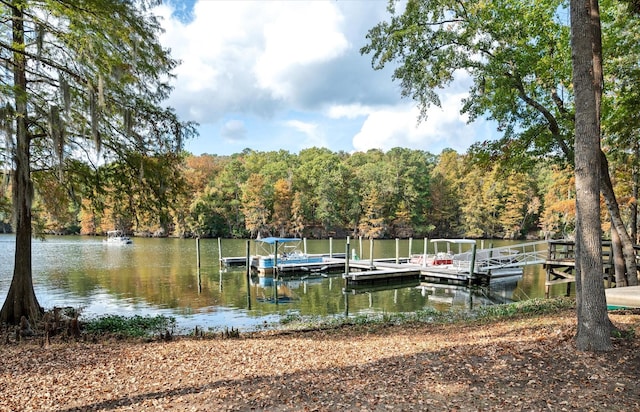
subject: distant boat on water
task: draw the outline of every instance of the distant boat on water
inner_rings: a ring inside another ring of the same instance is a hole
[[[103,242],[110,245],[123,245],[132,244],[132,240],[121,231],[119,230],[112,230],[107,232],[107,238]]]

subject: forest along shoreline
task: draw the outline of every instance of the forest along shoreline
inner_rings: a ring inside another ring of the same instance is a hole
[[[60,333],[45,342],[40,331],[15,342],[4,329],[1,350],[4,358],[18,361],[0,363],[0,379],[6,383],[0,390],[0,410],[83,410],[173,408],[195,410],[275,410],[485,410],[528,409],[619,411],[640,409],[640,385],[636,373],[640,366],[640,347],[637,337],[640,326],[640,310],[610,311],[611,319],[620,331],[614,339],[614,350],[606,353],[588,353],[575,350],[575,312],[571,299],[561,298],[493,307],[473,318],[446,319],[434,313],[431,320],[389,318],[356,322],[352,319],[341,324],[289,325],[276,330],[237,334],[201,333],[179,336],[160,334],[138,338],[128,338],[115,334],[90,334],[83,330],[81,336],[75,337]]]

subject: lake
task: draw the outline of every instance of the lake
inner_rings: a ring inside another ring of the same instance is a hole
[[[56,306],[70,306],[80,309],[83,318],[106,314],[133,315],[163,315],[175,317],[180,330],[189,330],[195,327],[216,330],[233,327],[242,330],[255,330],[288,316],[352,316],[360,314],[401,313],[432,307],[442,311],[453,310],[469,310],[480,305],[517,301],[544,296],[545,275],[541,265],[526,267],[522,277],[513,281],[499,282],[490,287],[472,290],[462,287],[407,283],[345,291],[341,276],[292,277],[274,284],[272,280],[252,276],[248,286],[245,268],[219,269],[218,239],[200,239],[200,270],[197,266],[196,239],[134,238],[132,245],[118,246],[104,244],[101,237],[62,236],[33,241],[33,269],[34,287],[40,304],[48,310]],[[12,277],[15,246],[15,235],[0,235],[0,299],[4,302]],[[222,257],[246,255],[246,240],[222,239]],[[396,254],[396,240],[375,240],[373,258],[393,258]],[[307,253],[329,253],[330,244],[328,240],[307,240]],[[365,240],[361,250],[358,240],[352,239],[350,244],[363,259],[369,259],[369,242]],[[345,252],[346,239],[334,239],[331,243],[333,253]],[[414,239],[411,244],[412,253],[423,253],[423,239]],[[399,244],[400,256],[409,255],[409,240],[400,240]],[[497,240],[491,242],[495,247],[516,243]],[[558,296],[564,293],[565,287],[561,285],[551,293]],[[488,247],[490,240],[483,243]]]

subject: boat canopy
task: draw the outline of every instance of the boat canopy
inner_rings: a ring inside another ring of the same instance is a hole
[[[433,242],[431,243],[441,242],[445,242],[455,244],[475,244],[477,240],[471,239],[433,239],[429,241]]]
[[[276,243],[276,242],[280,243],[293,242],[299,242],[303,239],[297,238],[288,238],[270,237],[266,237],[268,238],[256,239],[256,242],[260,242],[272,245]]]

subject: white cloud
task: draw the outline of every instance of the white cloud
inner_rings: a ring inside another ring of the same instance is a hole
[[[178,4],[173,11],[171,3],[155,9],[163,18],[165,33],[161,38],[163,45],[171,49],[173,57],[182,61],[175,71],[174,89],[167,104],[175,108],[181,119],[199,121],[201,136],[187,143],[187,149],[196,154],[203,153],[232,154],[247,147],[257,150],[298,150],[313,146],[326,147],[335,151],[367,150],[374,147],[386,150],[398,146],[427,150],[435,153],[445,146],[464,152],[477,136],[459,113],[461,94],[442,97],[443,109],[432,108],[425,122],[417,126],[418,113],[412,101],[401,101],[399,85],[391,80],[392,66],[378,72],[371,69],[370,56],[360,56],[359,49],[366,44],[366,32],[387,16],[387,0],[337,1],[305,0],[294,1],[234,0],[172,0]],[[447,91],[455,93],[469,89],[462,75]]]
[[[228,140],[233,141],[241,141],[246,139],[247,131],[243,122],[239,120],[231,120],[225,123],[221,131],[221,136]]]
[[[334,119],[338,119],[343,118],[352,119],[370,114],[374,110],[370,107],[359,104],[352,104],[350,105],[333,105],[327,110],[326,114],[328,118]]]
[[[467,124],[468,117],[460,113],[461,101],[465,94],[452,94],[443,96],[442,101],[442,108],[432,107],[428,110],[426,119],[418,124],[419,110],[413,105],[397,106],[374,111],[369,114],[361,129],[353,138],[353,146],[356,150],[364,151],[374,148],[388,150],[394,147],[405,147],[424,150],[436,154],[445,148],[451,148],[463,152],[478,137],[473,127]]]
[[[296,139],[297,144],[296,145],[298,149],[301,149],[313,147],[328,147],[327,142],[318,124],[310,122],[306,122],[298,120],[290,120],[285,122],[286,126],[303,135],[303,140]]]
[[[268,9],[270,13],[264,24],[263,32],[265,44],[265,48],[258,58],[254,68],[259,85],[273,91],[275,97],[288,98],[294,91],[294,85],[290,79],[290,74],[304,66],[333,60],[344,52],[349,46],[348,42],[340,28],[343,18],[338,9],[332,3],[315,1],[306,2],[269,3]]]
[[[307,1],[296,2],[280,1],[199,1],[195,3],[192,21],[183,22],[171,14],[173,10],[168,6],[162,6],[157,9],[162,16],[165,30],[162,41],[182,63],[175,71],[177,78],[170,102],[182,114],[201,122],[215,121],[229,112],[256,114],[260,116],[271,116],[275,111],[294,104],[300,83],[313,83],[313,79],[299,77],[300,71],[309,70],[309,66],[330,62],[345,52],[350,45],[341,30],[344,18],[333,2]]]

